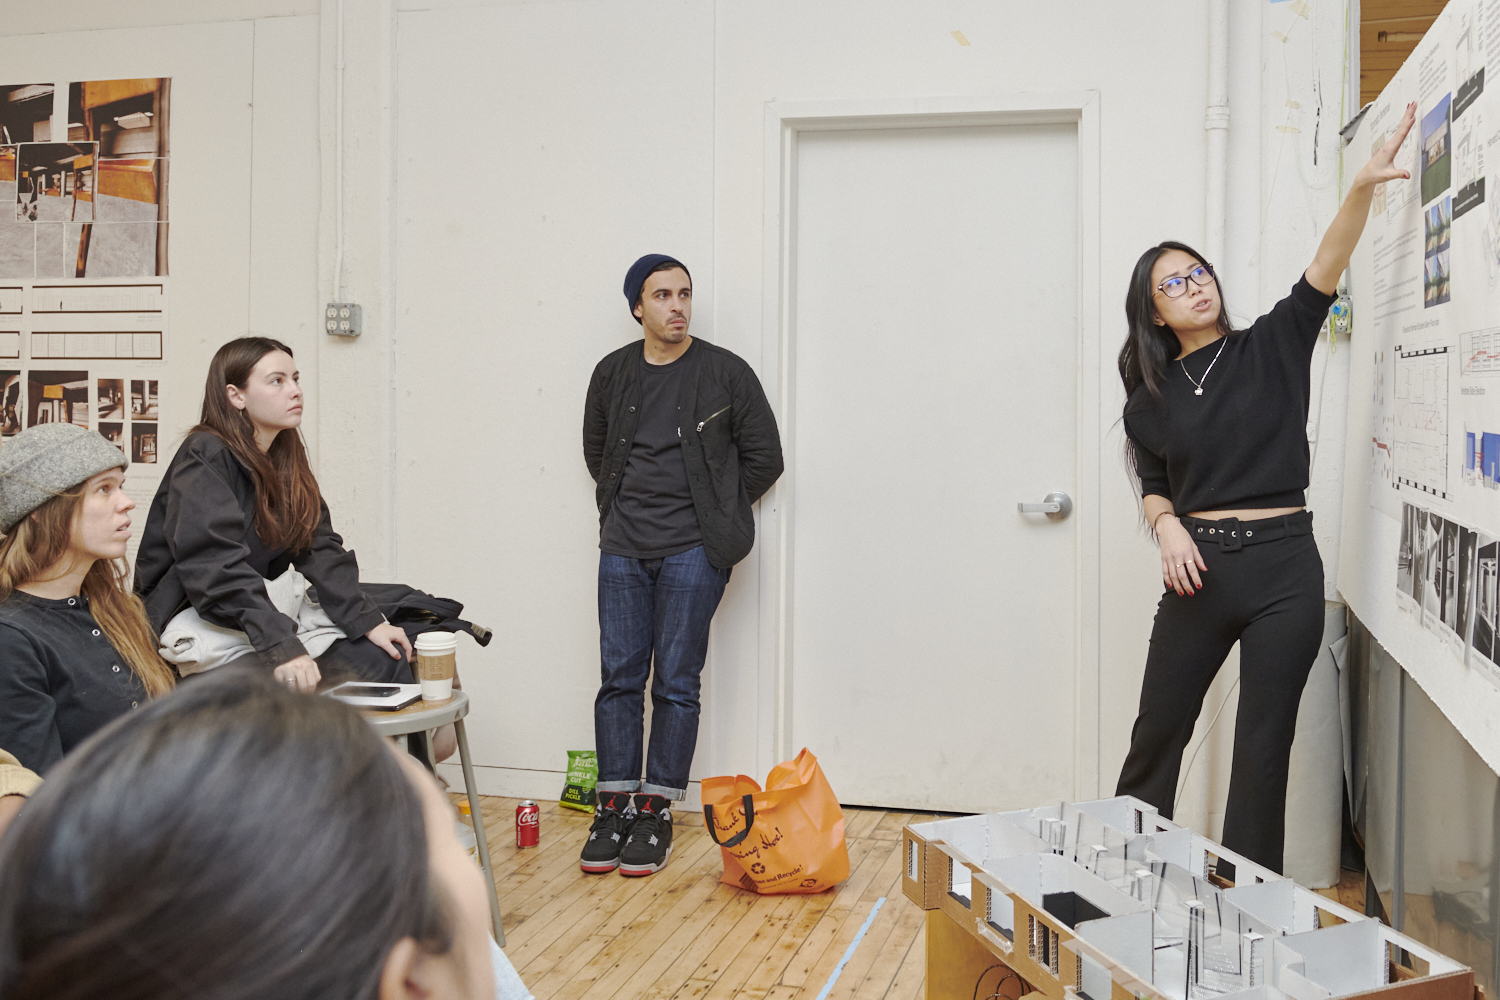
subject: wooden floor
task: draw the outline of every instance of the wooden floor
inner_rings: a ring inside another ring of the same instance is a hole
[[[1333,887],[1315,890],[1320,894],[1360,913],[1365,913],[1365,877],[1363,873],[1342,869],[1340,883]]]
[[[717,883],[722,870],[720,850],[709,840],[699,813],[675,813],[672,862],[660,873],[646,878],[582,874],[576,864],[592,816],[547,802],[541,804],[540,847],[519,850],[514,841],[515,799],[485,796],[482,801],[509,956],[537,1000],[732,1000],[817,1000],[878,900],[885,898],[874,921],[839,974],[826,1000],[920,1000],[924,994],[925,950],[924,913],[901,893],[900,831],[905,824],[936,817],[845,807],[845,821],[852,876],[837,889],[814,896],[761,896]],[[1341,885],[1319,892],[1363,913],[1364,875],[1344,871]]]
[[[636,1000],[731,1000],[817,1000],[878,900],[885,898],[873,923],[841,971],[826,1000],[917,1000],[922,997],[925,959],[924,913],[901,894],[900,830],[906,823],[934,817],[879,810],[845,808],[845,823],[852,874],[839,888],[813,896],[761,896],[718,883],[722,855],[706,834],[700,813],[674,814],[674,846],[670,864],[655,876],[583,875],[576,862],[592,817],[548,802],[541,803],[540,847],[518,850],[514,842],[515,798],[483,797],[484,816],[510,959],[538,1000]]]

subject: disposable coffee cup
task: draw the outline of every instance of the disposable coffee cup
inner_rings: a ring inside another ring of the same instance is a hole
[[[418,634],[415,640],[416,671],[421,687],[422,700],[430,702],[440,702],[452,698],[456,659],[457,635],[449,632],[435,631]]]

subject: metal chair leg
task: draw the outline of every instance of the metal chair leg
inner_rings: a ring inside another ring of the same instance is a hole
[[[503,947],[505,943],[498,898],[479,798],[472,769],[464,721],[460,719],[454,723],[463,775],[475,828],[477,845],[481,867],[486,877],[489,890],[493,932],[497,943]]]

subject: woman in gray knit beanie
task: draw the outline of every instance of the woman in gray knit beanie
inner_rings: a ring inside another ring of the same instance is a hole
[[[174,686],[176,676],[157,653],[157,642],[142,605],[127,585],[126,552],[134,503],[122,489],[128,459],[100,435],[70,424],[56,423],[30,427],[0,448],[0,635],[0,744],[25,766],[40,773],[105,724]]]

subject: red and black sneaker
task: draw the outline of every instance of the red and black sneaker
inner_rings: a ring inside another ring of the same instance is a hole
[[[594,820],[580,858],[579,866],[584,873],[610,873],[619,866],[622,848],[630,835],[636,819],[636,812],[628,792],[602,792],[597,795]]]
[[[671,854],[672,836],[671,802],[663,796],[651,794],[637,794],[634,801],[635,817],[634,824],[620,853],[618,864],[621,875],[640,876],[653,874],[665,867]]]

